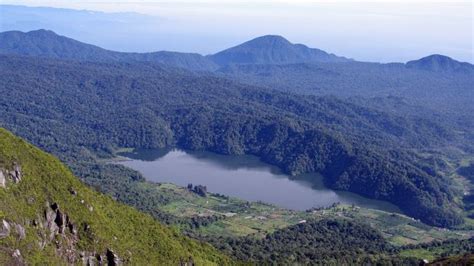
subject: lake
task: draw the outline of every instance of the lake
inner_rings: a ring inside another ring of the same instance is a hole
[[[119,154],[129,159],[118,162],[121,164],[141,172],[147,180],[162,183],[173,183],[180,186],[187,186],[190,182],[194,185],[206,185],[209,192],[217,193],[236,197],[250,201],[260,201],[273,204],[280,207],[297,210],[305,210],[314,207],[327,207],[337,202],[393,212],[400,212],[397,207],[387,202],[368,199],[349,192],[335,191],[324,186],[321,175],[315,174],[309,174],[297,176],[290,176],[283,173],[278,168],[262,162],[255,156],[239,156],[221,155],[209,152],[202,152],[186,151],[175,149],[158,149],[156,150],[141,150]]]

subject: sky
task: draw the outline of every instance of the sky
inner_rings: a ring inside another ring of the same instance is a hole
[[[74,21],[42,23],[35,22],[37,26],[51,27],[62,34],[114,50],[142,52],[147,51],[167,50],[208,54],[233,46],[255,37],[268,34],[282,35],[293,43],[301,43],[333,53],[363,61],[382,62],[403,62],[419,58],[431,54],[444,54],[461,61],[474,62],[473,47],[474,40],[473,27],[473,0],[454,1],[400,0],[357,1],[353,0],[325,0],[315,1],[303,0],[283,1],[256,0],[250,1],[228,0],[189,0],[121,1],[103,0],[99,1],[85,0],[80,1],[58,0],[52,1],[34,0],[0,0],[0,4],[51,7],[108,12],[136,12],[147,16],[122,18],[101,25],[91,26]],[[32,20],[19,13],[0,22],[1,30],[18,28],[22,30],[33,28]],[[30,21],[29,26],[25,26],[26,19]]]

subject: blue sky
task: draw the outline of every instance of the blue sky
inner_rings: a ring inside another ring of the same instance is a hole
[[[65,0],[45,1],[22,1],[2,0],[2,4],[55,7],[108,12],[135,12],[148,15],[153,19],[137,19],[133,21],[128,20],[126,28],[119,24],[112,30],[113,24],[100,32],[102,26],[73,29],[82,26],[72,20],[67,23],[71,30],[66,33],[66,28],[57,28],[61,33],[103,46],[109,49],[128,51],[145,51],[168,50],[194,52],[209,54],[258,36],[268,34],[279,34],[296,43],[301,43],[341,55],[365,61],[390,62],[402,62],[435,53],[444,54],[462,61],[473,62],[473,1],[437,1],[415,0],[390,1],[386,0],[372,1],[356,1],[352,0],[332,1],[309,1],[305,0],[281,1],[256,0],[252,1],[221,0],[155,1],[113,1],[109,0],[93,1],[69,1]],[[3,25],[2,29],[16,26],[14,22],[0,21]],[[8,20],[26,20],[19,15]]]

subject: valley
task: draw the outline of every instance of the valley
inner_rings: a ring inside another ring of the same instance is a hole
[[[468,239],[474,237],[473,231],[468,229],[460,230],[448,230],[429,226],[404,215],[391,213],[372,209],[363,208],[351,205],[335,204],[326,208],[320,208],[307,211],[294,211],[259,202],[251,202],[218,194],[208,193],[206,197],[199,196],[184,187],[180,187],[170,183],[154,184],[142,184],[149,187],[170,201],[161,207],[160,211],[185,219],[190,219],[189,223],[174,225],[177,229],[198,238],[209,237],[215,238],[226,237],[232,238],[249,236],[258,238],[262,238],[272,232],[310,220],[316,220],[329,219],[335,217],[346,219],[369,225],[379,231],[394,247],[402,247],[406,245],[414,245],[452,239]],[[436,257],[440,254],[426,252],[417,256],[419,259],[427,258],[431,259]],[[410,249],[402,252],[402,254],[410,254]]]
[[[405,63],[384,64],[361,62],[291,42],[280,36],[265,35],[210,55],[171,52],[131,53],[111,51],[44,30],[0,32],[0,122],[0,170],[9,173],[20,163],[27,169],[33,169],[23,183],[9,183],[0,190],[0,199],[8,204],[0,208],[0,217],[8,223],[20,225],[28,231],[26,240],[20,233],[0,239],[0,252],[16,254],[16,249],[44,263],[46,255],[66,251],[47,240],[43,250],[31,247],[33,242],[44,241],[35,236],[51,232],[36,227],[32,221],[46,210],[58,211],[55,201],[77,221],[94,224],[98,231],[92,235],[83,227],[78,242],[73,232],[53,235],[75,246],[69,261],[78,262],[82,251],[98,260],[112,249],[129,263],[135,258],[186,265],[250,263],[299,264],[374,264],[419,265],[421,259],[432,260],[474,252],[473,160],[474,156],[473,80],[474,66],[440,55],[431,55]],[[89,199],[78,203],[66,186],[72,184]],[[118,235],[120,219],[130,214],[129,230]],[[14,198],[17,194],[22,198],[18,206],[29,212],[16,212]],[[40,200],[32,202],[25,193],[30,193]],[[33,146],[53,155],[47,155]]]

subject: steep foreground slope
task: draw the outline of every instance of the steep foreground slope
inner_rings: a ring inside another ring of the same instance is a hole
[[[189,239],[157,223],[154,219],[131,208],[117,203],[110,198],[93,191],[85,186],[71,174],[69,170],[56,159],[0,128],[0,264],[56,264],[106,261],[111,264],[120,262],[138,264],[167,264],[176,265],[188,263],[207,264],[229,264],[229,260],[209,246]]]

